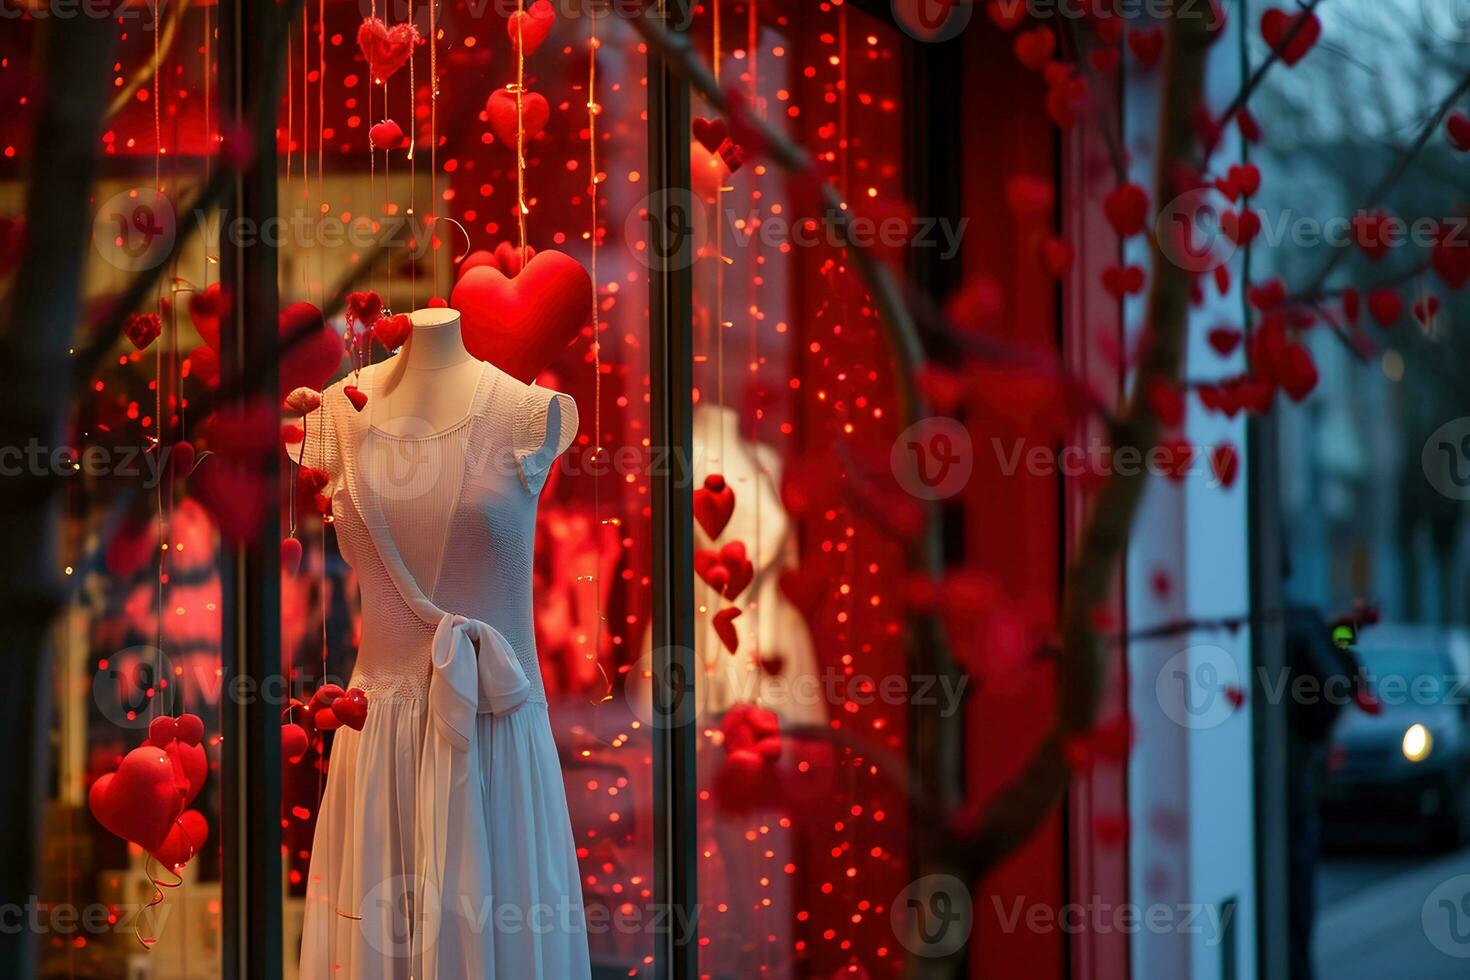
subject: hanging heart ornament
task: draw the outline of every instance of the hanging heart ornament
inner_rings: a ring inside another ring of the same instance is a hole
[[[517,113],[515,93],[507,86],[494,91],[488,99],[485,108],[486,117],[497,140],[512,148],[517,146]],[[527,91],[522,96],[521,113],[524,125],[524,143],[528,144],[544,130],[550,118],[550,107],[548,101],[539,93]]]
[[[390,28],[381,20],[374,16],[364,20],[360,26],[357,37],[358,45],[376,82],[382,83],[408,63],[414,46],[421,42],[416,26],[408,22],[399,23]]]

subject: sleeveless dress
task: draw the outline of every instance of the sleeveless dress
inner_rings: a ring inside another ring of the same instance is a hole
[[[548,472],[578,430],[573,399],[518,380],[486,363],[465,419],[443,431],[389,435],[368,423],[375,366],[362,371],[357,383],[370,397],[364,413],[355,412],[338,382],[324,393],[322,407],[306,418],[306,464],[327,471],[339,549],[357,573],[363,603],[360,646],[351,683],[368,693],[369,709],[363,731],[337,730],[309,870],[300,964],[301,980],[584,980],[591,975],[576,848],[534,644],[531,578],[537,502]]]

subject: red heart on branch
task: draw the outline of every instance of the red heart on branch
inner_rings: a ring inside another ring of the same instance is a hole
[[[1278,53],[1283,63],[1290,67],[1300,62],[1314,46],[1320,37],[1322,29],[1321,22],[1311,10],[1294,16],[1280,9],[1270,9],[1263,14],[1261,22],[1261,33],[1263,38],[1272,49]],[[1287,44],[1286,39],[1294,30],[1296,35]],[[1298,19],[1304,19],[1304,23],[1297,29]]]
[[[505,87],[494,90],[487,100],[485,108],[486,117],[496,138],[513,150],[517,145],[517,114],[515,94]],[[550,107],[545,97],[535,92],[523,93],[521,101],[521,113],[524,126],[524,143],[528,144],[544,130],[550,118]]]
[[[733,489],[729,487],[722,475],[710,474],[706,478],[702,487],[693,492],[693,509],[695,519],[712,540],[717,539],[730,520],[735,506],[735,499]]]
[[[1243,338],[1243,332],[1237,329],[1225,327],[1216,327],[1209,331],[1207,339],[1214,350],[1222,357],[1228,357],[1237,349]]]
[[[514,12],[507,21],[507,32],[511,42],[513,51],[520,49],[528,57],[536,52],[548,37],[555,23],[556,15],[554,6],[547,0],[537,0],[526,10]]]
[[[381,84],[409,62],[414,46],[421,41],[416,28],[411,22],[402,22],[390,28],[381,20],[372,16],[361,23],[357,36],[357,43],[368,65],[373,79]]]
[[[497,269],[480,265],[461,276],[451,296],[451,306],[460,311],[465,345],[471,354],[528,383],[553,362],[579,334],[589,318],[594,297],[590,276],[580,263],[556,249],[538,252],[514,278],[508,278]]]
[[[1223,443],[1215,448],[1212,453],[1211,462],[1212,471],[1221,486],[1227,489],[1233,485],[1238,475],[1239,469],[1239,453],[1233,444]]]

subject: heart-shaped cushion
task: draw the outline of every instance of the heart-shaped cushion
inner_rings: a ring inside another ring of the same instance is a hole
[[[485,111],[487,119],[497,139],[513,150],[517,144],[517,115],[515,94],[504,87],[494,91],[487,100]],[[550,118],[550,107],[545,97],[535,92],[525,92],[522,97],[522,116],[524,124],[524,141],[527,145],[544,130]]]
[[[98,822],[110,832],[151,852],[163,845],[184,805],[177,786],[174,762],[165,750],[150,744],[146,744],[127,753],[116,772],[102,775],[89,790],[89,806]]]
[[[510,279],[491,266],[479,266],[462,275],[451,294],[451,306],[461,313],[464,344],[471,354],[528,383],[555,360],[578,335],[589,318],[594,297],[590,276],[580,263],[556,249],[538,252],[519,274]]]
[[[420,40],[416,27],[411,22],[402,22],[390,28],[381,20],[373,16],[364,20],[360,26],[357,37],[358,45],[367,63],[375,81],[384,82],[406,64],[411,56],[414,45]]]

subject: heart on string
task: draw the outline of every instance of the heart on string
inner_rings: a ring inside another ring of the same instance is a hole
[[[221,321],[228,311],[230,303],[229,294],[219,283],[211,285],[204,290],[191,293],[188,302],[188,311],[196,330],[209,348],[218,353],[220,345]]]
[[[174,763],[166,751],[147,743],[129,752],[115,772],[103,775],[92,785],[88,795],[89,806],[94,816],[105,829],[119,837],[137,844],[150,852],[159,849],[165,842],[183,805],[177,786]]]
[[[461,313],[464,343],[469,353],[528,383],[553,362],[579,334],[590,316],[594,295],[590,277],[582,265],[561,251],[548,250],[537,253],[513,279],[490,266],[479,266],[462,275],[452,292],[450,305]]]
[[[556,15],[554,6],[547,0],[535,0],[528,9],[514,12],[507,21],[507,32],[511,42],[513,51],[520,49],[523,54],[528,57],[536,52],[548,37],[555,23]]]
[[[407,340],[412,330],[412,322],[408,314],[399,314],[380,318],[373,324],[373,333],[376,338],[387,350],[394,351],[402,347]]]
[[[1163,52],[1164,38],[1162,29],[1130,31],[1127,36],[1127,43],[1136,60],[1145,68],[1151,68],[1157,65]]]
[[[413,48],[421,40],[416,28],[411,22],[402,22],[390,28],[381,20],[374,16],[364,20],[360,26],[357,37],[358,46],[367,62],[374,80],[380,83],[385,81],[405,65],[411,57]]]
[[[1055,278],[1060,278],[1070,273],[1075,261],[1075,248],[1065,239],[1049,235],[1042,243],[1041,250],[1043,264],[1049,273]]]
[[[737,599],[753,579],[754,570],[753,563],[748,559],[744,542],[732,541],[717,551],[710,549],[699,549],[694,556],[695,572],[715,591],[733,601]]]
[[[1287,66],[1295,66],[1309,53],[1320,37],[1322,29],[1321,22],[1313,12],[1307,10],[1295,17],[1280,9],[1271,9],[1264,13],[1261,20],[1261,33],[1263,38]],[[1286,38],[1294,29],[1296,33],[1287,44]],[[1297,30],[1297,20],[1304,17],[1304,22]]]
[[[175,821],[163,844],[150,853],[163,865],[177,873],[195,856],[201,852],[208,838],[209,828],[206,818],[198,810],[185,810]]]
[[[1456,110],[1446,119],[1446,130],[1450,142],[1455,149],[1461,152],[1470,152],[1470,117],[1463,112]]]
[[[157,313],[135,313],[130,315],[124,320],[123,331],[128,340],[140,351],[145,349],[153,343],[161,333],[161,316]]]
[[[178,717],[159,716],[150,723],[147,744],[164,750],[174,763],[177,787],[184,807],[188,806],[202,789],[208,772],[208,763],[202,743],[204,726],[198,715],[186,714]]]
[[[345,355],[341,336],[327,325],[319,309],[309,302],[296,302],[281,311],[278,323],[278,334],[283,352],[279,366],[279,378],[282,404],[290,391],[303,387],[320,390],[335,373]]]
[[[738,651],[739,639],[733,621],[740,616],[742,611],[737,607],[729,607],[720,611],[713,616],[713,625],[717,635],[729,653],[733,654]]]
[[[1373,318],[1381,327],[1388,328],[1394,326],[1402,315],[1404,304],[1402,297],[1395,289],[1385,288],[1370,293],[1367,302],[1369,311]]]
[[[284,574],[293,575],[299,570],[303,555],[302,541],[294,537],[286,537],[281,544],[281,566]]]
[[[485,108],[486,117],[496,138],[513,149],[517,144],[517,110],[515,93],[503,87],[494,91],[487,100]],[[545,97],[535,92],[527,91],[522,96],[522,118],[524,126],[524,143],[528,144],[544,130],[550,118],[550,106]]]
[[[383,312],[383,301],[380,295],[374,291],[349,293],[345,301],[345,319],[354,332],[360,332],[370,329]]]
[[[717,539],[731,519],[735,505],[734,493],[721,474],[710,474],[706,478],[702,487],[693,492],[693,510],[695,519],[711,539]]]
[[[691,124],[692,132],[696,140],[711,154],[716,154],[728,138],[729,132],[728,125],[723,118],[710,119],[703,117],[696,117]]]
[[[309,737],[304,727],[295,723],[287,723],[282,725],[281,736],[281,747],[282,757],[289,763],[294,764],[300,762],[309,747]]]
[[[404,135],[402,130],[398,123],[391,119],[385,119],[369,128],[370,145],[375,149],[386,150],[397,148],[403,145]]]
[[[344,394],[357,412],[362,412],[368,401],[368,396],[355,385],[348,385],[343,388]]]

